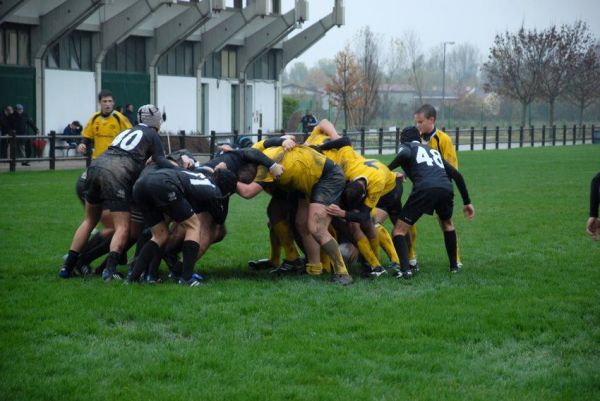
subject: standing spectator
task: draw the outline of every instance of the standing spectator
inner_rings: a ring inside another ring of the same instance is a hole
[[[94,151],[91,158],[95,159],[107,150],[115,137],[124,130],[132,127],[127,118],[122,114],[115,110],[114,96],[110,90],[102,90],[98,96],[98,100],[100,107],[100,111],[93,114],[87,123],[82,133],[83,140],[78,147],[78,151],[84,154],[93,147]]]
[[[9,105],[4,108],[3,112],[0,116],[0,129],[1,135],[7,137],[0,139],[0,158],[5,158],[9,155],[7,151],[9,144],[9,137],[12,131],[11,122],[13,111],[13,107]]]
[[[82,127],[79,121],[76,120],[71,123],[67,125],[63,131],[63,136],[70,136],[74,137],[73,139],[65,138],[65,141],[70,145],[68,146],[73,146],[78,145],[81,139],[80,137],[82,131]]]
[[[309,111],[307,110],[305,115],[301,118],[302,128],[304,133],[310,133],[318,123],[318,121],[314,115]]]
[[[20,104],[16,104],[15,108],[16,112],[11,115],[12,128],[15,132],[17,136],[25,136],[30,134],[28,128],[30,128],[37,134],[39,134],[39,130],[28,115],[24,111],[24,107]],[[18,146],[21,157],[30,158],[32,148],[30,139],[20,139],[18,142]],[[29,166],[29,162],[23,161],[20,165]]]
[[[138,122],[137,121],[136,114],[134,110],[133,104],[127,104],[126,107],[124,114],[132,125],[137,125]]]

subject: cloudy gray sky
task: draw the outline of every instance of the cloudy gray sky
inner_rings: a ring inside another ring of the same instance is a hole
[[[374,32],[382,34],[386,45],[391,37],[401,37],[404,31],[411,30],[417,33],[424,47],[428,50],[439,45],[444,41],[453,41],[457,43],[471,43],[480,49],[482,56],[486,57],[495,35],[506,30],[515,31],[522,25],[528,28],[544,28],[553,24],[573,23],[578,18],[588,23],[593,34],[600,39],[600,0],[427,0],[417,1],[395,0],[345,0],[346,18],[346,25],[340,28],[334,28],[302,56],[291,62],[302,61],[310,67],[320,58],[331,58],[350,41],[361,27],[368,25]],[[309,0],[309,21],[305,23],[304,28],[330,13],[335,0]],[[295,0],[282,0],[282,8],[284,12],[292,8]]]

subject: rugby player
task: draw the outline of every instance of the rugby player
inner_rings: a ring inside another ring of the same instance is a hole
[[[589,217],[587,221],[586,228],[586,232],[590,235],[593,240],[597,240],[600,233],[600,221],[598,218],[598,210],[600,202],[600,172],[591,180],[590,196]]]
[[[463,210],[466,217],[471,220],[476,213],[470,200],[466,185],[462,176],[454,167],[444,160],[438,151],[420,143],[420,134],[418,128],[410,127],[403,130],[401,136],[402,143],[398,154],[388,167],[391,171],[400,166],[413,183],[413,188],[409,197],[401,211],[393,230],[393,240],[400,259],[401,268],[397,273],[396,277],[410,278],[412,274],[408,258],[408,241],[406,237],[410,229],[424,213],[431,214],[435,211],[441,222],[445,245],[450,265],[450,272],[454,273],[458,271],[456,252],[456,232],[451,219],[453,211],[453,188],[449,177],[456,182],[464,204]]]
[[[175,167],[166,159],[158,133],[162,120],[160,111],[156,106],[148,104],[140,107],[138,111],[139,124],[120,133],[113,141],[108,150],[92,162],[88,169],[85,187],[85,218],[75,233],[65,262],[59,273],[59,277],[66,278],[71,276],[80,252],[86,243],[89,235],[98,222],[104,209],[109,210],[115,229],[110,244],[110,249],[102,276],[105,281],[121,278],[116,270],[116,266],[129,238],[130,218],[130,207],[133,185],[144,168],[146,162],[150,157],[160,168],[171,168]]]

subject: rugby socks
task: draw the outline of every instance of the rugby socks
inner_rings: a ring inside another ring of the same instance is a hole
[[[410,239],[403,235],[395,235],[393,239],[394,246],[399,257],[400,265],[402,270],[408,270],[409,268],[408,251]]]
[[[321,248],[320,253],[320,258],[322,270],[326,271],[327,272],[331,272],[332,265],[331,260],[328,254]]]
[[[69,250],[67,257],[64,264],[64,267],[70,272],[72,271],[75,265],[80,254],[77,252],[73,250]]]
[[[332,238],[332,239],[323,245],[321,246],[327,253],[331,259],[333,265],[333,269],[335,274],[345,275],[349,275],[344,262],[343,258],[339,249],[339,246],[336,240]]]
[[[111,253],[110,251],[106,259],[106,268],[109,272],[113,273],[117,271],[116,267],[119,261],[121,254],[122,253],[112,251]]]
[[[379,239],[379,243],[387,255],[391,262],[399,264],[398,254],[397,253],[391,236],[384,226],[377,224],[376,228]]]
[[[193,273],[193,269],[198,256],[199,249],[199,245],[197,242],[189,240],[184,240],[182,247],[183,261],[183,265],[181,279],[187,281],[191,279]]]
[[[457,241],[456,230],[450,231],[444,231],[444,241],[446,249],[450,264],[450,269],[453,270],[457,268]]]
[[[273,230],[275,235],[279,241],[281,247],[283,247],[286,256],[284,260],[292,261],[296,261],[299,257],[299,253],[294,243],[293,235],[288,222],[284,220],[278,222],[274,225]]]
[[[84,254],[88,252],[97,246],[105,242],[105,239],[102,237],[101,232],[97,232],[91,236],[86,244],[83,248],[80,253]]]
[[[102,238],[93,248],[89,248],[86,252],[82,252],[78,262],[81,266],[88,265],[95,260],[105,254],[109,252],[110,248],[110,244],[112,237],[111,236],[107,238]]]
[[[357,242],[357,246],[360,253],[372,269],[373,268],[379,266],[379,261],[373,252],[369,240],[365,237],[361,237]]]
[[[318,275],[322,274],[323,269],[321,264],[313,264],[307,263],[306,266],[306,272],[310,275]]]
[[[375,238],[369,238],[369,243],[371,247],[371,249],[374,255],[378,260],[379,258],[379,241],[376,234]]]
[[[151,239],[152,235],[151,230],[149,229],[144,229],[140,235],[139,236],[136,243],[136,250],[134,256],[138,256],[143,248],[144,245]]]
[[[154,259],[159,252],[159,246],[155,241],[149,240],[143,247],[136,258],[133,268],[131,272],[130,280],[134,281],[138,280],[141,275],[148,270],[149,265]]]
[[[281,249],[281,245],[274,228],[270,227],[269,232],[270,246],[271,252],[269,260],[273,266],[279,266],[281,257],[280,251]]]
[[[415,225],[411,226],[409,233],[410,235],[410,242],[408,254],[408,259],[411,260],[415,260],[415,262],[417,258],[415,246],[417,237],[417,230]]]

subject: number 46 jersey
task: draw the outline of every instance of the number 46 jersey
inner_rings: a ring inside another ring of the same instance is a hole
[[[413,183],[413,191],[430,188],[442,188],[452,191],[453,187],[449,177],[446,172],[447,165],[451,167],[448,163],[444,161],[440,153],[436,150],[417,142],[412,142],[408,143],[404,143],[400,146],[398,156],[387,166],[392,170],[400,166]]]

